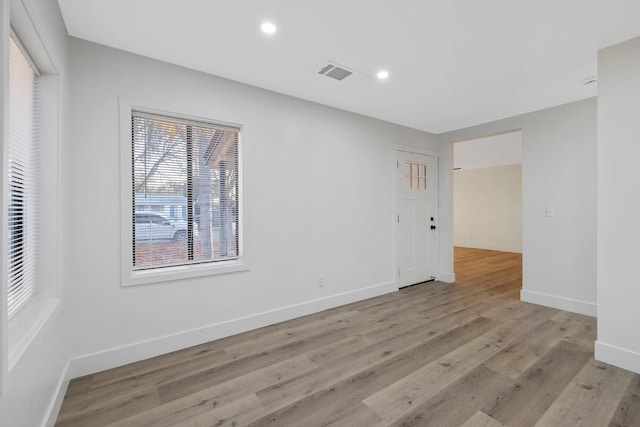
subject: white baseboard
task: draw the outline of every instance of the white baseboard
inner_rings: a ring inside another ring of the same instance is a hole
[[[330,296],[306,302],[218,323],[166,336],[160,337],[102,351],[71,358],[69,378],[75,378],[134,362],[244,332],[339,306],[397,291],[397,284],[393,282],[387,282],[369,287]]]
[[[450,273],[441,272],[437,275],[436,280],[446,283],[451,283],[455,282],[455,273]]]
[[[490,250],[507,252],[522,253],[522,250],[521,246],[514,246],[494,244],[489,243],[475,242],[454,242],[454,247],[462,247],[469,248]]]
[[[595,343],[595,359],[633,372],[640,374],[640,353],[639,353],[625,349],[597,340]]]
[[[67,361],[58,381],[54,395],[52,397],[43,421],[42,423],[42,427],[54,427],[68,387],[70,378],[69,377],[69,373],[70,361]]]
[[[596,304],[585,301],[582,301],[554,295],[525,290],[523,289],[520,294],[521,301],[541,305],[594,317],[596,316]]]

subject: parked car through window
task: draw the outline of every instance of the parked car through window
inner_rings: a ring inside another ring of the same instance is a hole
[[[159,214],[151,212],[135,212],[135,237],[136,241],[156,240],[163,240],[172,239],[181,242],[187,241],[187,222],[180,220],[172,221],[165,217]]]

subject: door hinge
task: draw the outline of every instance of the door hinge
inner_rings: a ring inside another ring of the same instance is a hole
[[[399,168],[399,161],[397,161],[397,166],[396,164],[398,170]]]
[[[397,223],[399,223],[399,215],[397,215]]]

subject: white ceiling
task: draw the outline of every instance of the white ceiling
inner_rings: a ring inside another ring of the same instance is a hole
[[[461,169],[465,170],[517,164],[522,164],[522,131],[517,131],[508,133],[480,138],[456,143],[454,145],[454,169]]]
[[[308,1],[294,0],[58,0],[70,35],[263,88],[435,133],[440,133],[573,101],[597,95],[597,84],[584,86],[584,79],[597,74],[597,50],[640,35],[640,0],[337,0]],[[341,82],[316,74],[328,59],[355,71],[354,75]],[[274,36],[264,36],[258,28],[264,20],[272,20],[279,29]],[[383,67],[389,70],[390,78],[383,82],[375,80],[374,74]]]

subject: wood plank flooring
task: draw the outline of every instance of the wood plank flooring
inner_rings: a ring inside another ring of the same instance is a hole
[[[396,292],[73,380],[68,389],[56,425],[60,427],[201,426],[437,426],[443,427],[609,426],[640,426],[640,376],[593,360],[596,319],[519,301],[521,278],[521,255],[511,253],[455,248],[456,284],[429,282]]]

